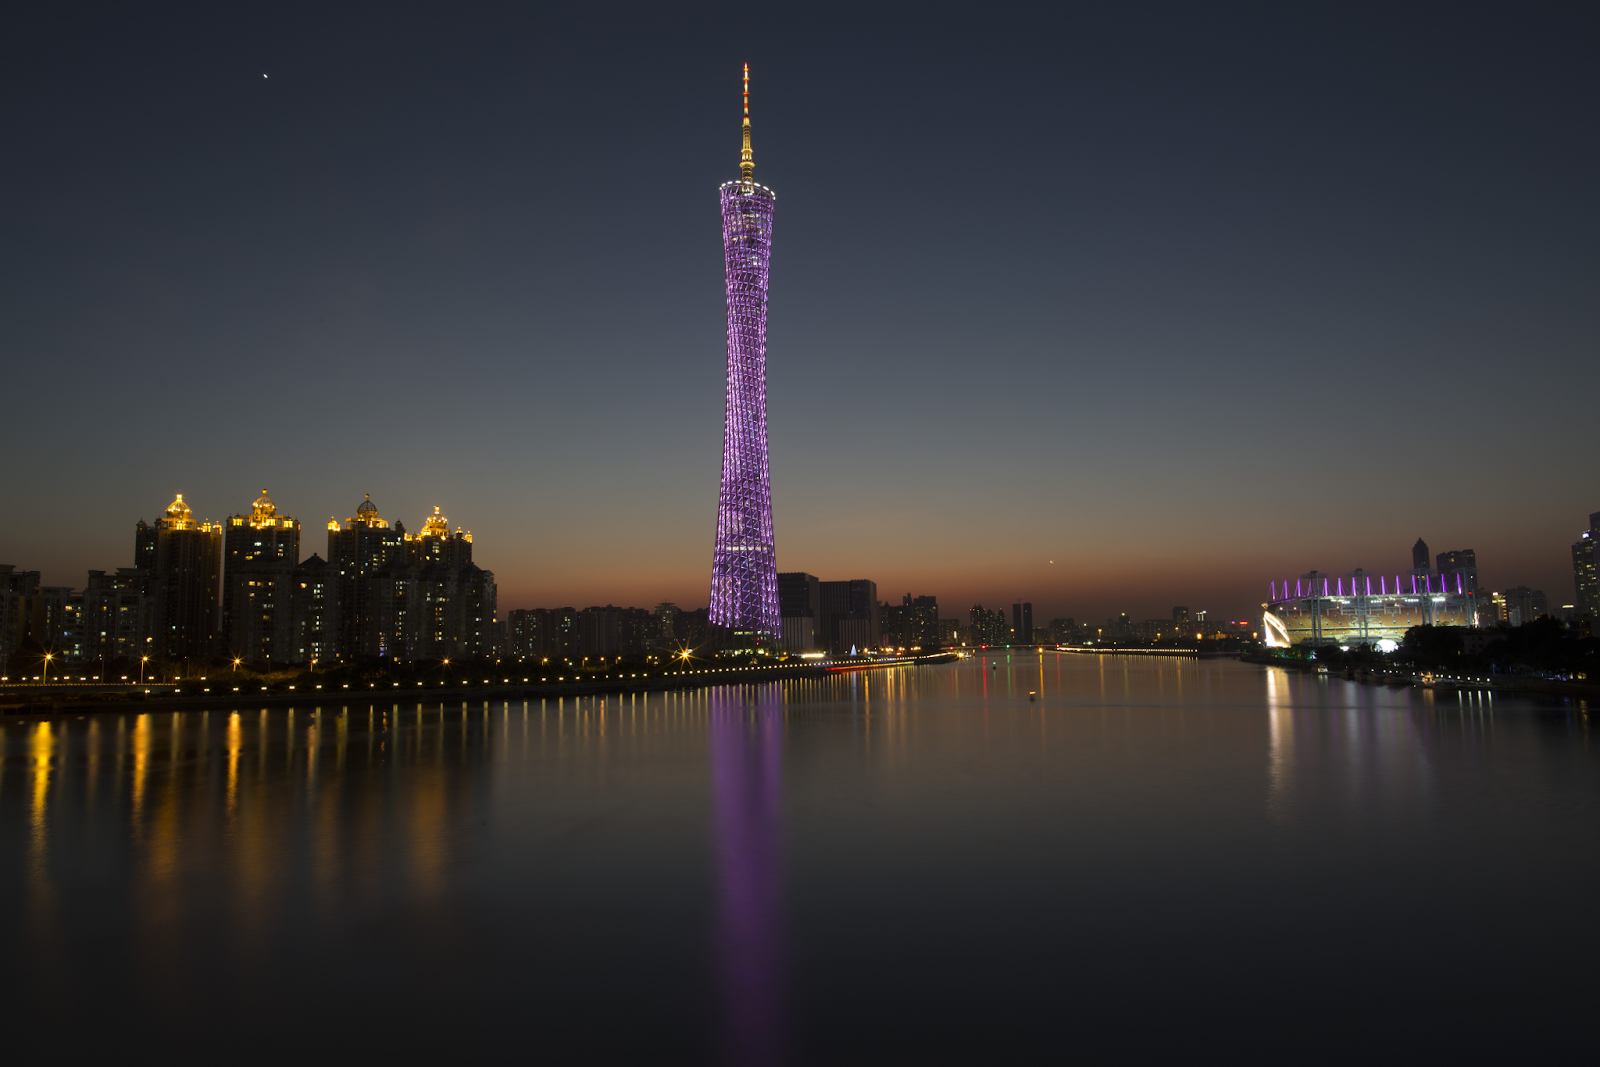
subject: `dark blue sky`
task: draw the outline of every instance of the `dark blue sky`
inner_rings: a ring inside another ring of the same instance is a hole
[[[1165,614],[1175,602],[1232,616],[1258,604],[1269,580],[1309,570],[1403,570],[1418,534],[1437,549],[1476,547],[1489,585],[1533,584],[1570,603],[1568,546],[1599,504],[1600,172],[1596,20],[1577,6],[1197,5],[628,8],[587,5],[574,13],[393,5],[144,11],[53,6],[12,14],[4,37],[0,297],[9,493],[19,511],[0,533],[0,559],[81,586],[84,570],[130,564],[133,526],[182,491],[202,516],[243,511],[262,487],[305,524],[304,551],[325,551],[324,524],[371,494],[385,516],[416,528],[434,504],[475,533],[478,559],[500,577],[502,605],[705,603],[718,484],[724,351],[717,184],[737,174],[739,66],[751,62],[757,178],[777,191],[769,347],[773,487],[780,568],[878,580],[882,596],[931,592],[952,608],[1031,597],[1043,615]]]

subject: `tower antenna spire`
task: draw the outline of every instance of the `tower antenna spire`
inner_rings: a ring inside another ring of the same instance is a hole
[[[740,168],[742,182],[753,182],[753,155],[751,141],[751,126],[749,114],[749,65],[745,62],[743,78],[743,107],[742,144]]]

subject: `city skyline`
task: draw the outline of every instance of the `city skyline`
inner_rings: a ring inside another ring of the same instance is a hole
[[[283,510],[313,524],[370,494],[410,524],[441,504],[492,545],[504,605],[703,603],[725,352],[706,189],[725,176],[728,79],[746,57],[764,73],[765,172],[785,190],[785,238],[776,260],[770,431],[779,570],[858,578],[958,605],[1031,599],[1039,615],[1159,617],[1180,602],[1223,616],[1257,608],[1269,579],[1310,571],[1402,570],[1410,541],[1477,550],[1485,589],[1529,585],[1571,602],[1570,547],[1595,505],[1591,416],[1596,149],[1570,132],[1594,124],[1584,33],[1556,20],[1505,25],[1461,9],[1444,25],[1420,15],[1361,16],[1200,14],[1176,9],[1153,23],[1115,14],[1030,16],[1001,33],[932,21],[917,33],[869,12],[848,41],[807,20],[694,17],[616,27],[579,16],[465,27],[455,48],[397,24],[377,49],[360,19],[336,14],[315,40],[283,25],[107,15],[105,35],[55,51],[59,15],[31,11],[18,31],[43,44],[10,69],[2,121],[15,152],[1,333],[26,461],[13,469],[13,492],[46,518],[6,529],[0,558],[63,585],[128,561],[120,531],[180,493],[217,521],[269,486]],[[1027,186],[1026,223],[1004,203],[1014,182]]]
[[[905,596],[931,596],[940,601],[942,618],[964,617],[970,605],[982,604],[999,606],[1036,603],[1035,625],[1040,626],[1053,617],[1074,617],[1080,624],[1098,625],[1100,620],[1125,615],[1135,621],[1166,618],[1173,609],[1171,604],[1151,599],[1103,601],[1108,607],[1082,600],[1051,600],[1032,595],[1024,588],[1009,594],[986,585],[987,592],[949,591],[946,586],[903,583]],[[634,587],[570,584],[548,586],[553,593],[537,594],[534,600],[522,594],[501,595],[501,622],[510,610],[580,606],[612,605],[650,608],[667,601],[692,612],[706,607],[692,596],[665,596],[637,592],[641,588],[666,588],[661,582]],[[205,509],[197,509],[179,492],[173,505],[191,509],[193,525],[223,529],[225,524],[245,517],[252,508],[259,513],[264,504],[282,523],[295,525],[298,563],[316,555],[331,555],[333,538],[353,520],[338,521],[336,513],[326,523],[277,506],[264,488],[252,503],[239,505],[215,519]],[[1567,605],[1583,606],[1576,594],[1569,548],[1564,574],[1549,582],[1519,582],[1514,579],[1500,580],[1500,570],[1490,566],[1487,577],[1475,581],[1486,599],[1489,594],[1534,588],[1547,595],[1551,610]],[[1409,574],[1413,569],[1397,561],[1404,554],[1414,565],[1418,546],[1429,552],[1428,568],[1438,575],[1440,566],[1448,569],[1458,555],[1472,556],[1476,551],[1470,546],[1433,552],[1426,543],[1408,549],[1402,544],[1389,546],[1393,560],[1388,566],[1362,568],[1376,582],[1381,576]],[[82,583],[77,576],[92,571],[131,566],[148,566],[124,543],[115,558],[95,562],[57,580],[54,573],[28,561],[0,560],[23,570],[41,571],[41,585],[80,588]],[[1292,581],[1302,574],[1290,564],[1288,570],[1259,579],[1267,585],[1260,599],[1234,609],[1213,606],[1201,607],[1211,622],[1259,618],[1259,608],[1276,596],[1271,590],[1285,579]],[[437,503],[407,527],[405,516],[394,511],[396,525],[414,532],[405,534],[411,538],[422,532],[449,535],[449,523]],[[900,594],[897,585],[871,579],[884,603],[892,603]],[[1333,583],[1356,568],[1332,569],[1311,568]],[[377,513],[369,493],[349,511]],[[844,573],[859,573],[847,565],[828,572],[838,582]],[[320,546],[315,539],[326,525],[330,543]],[[153,512],[156,519],[171,515],[170,507]],[[1176,592],[1167,599],[1174,603],[1184,598]],[[1239,590],[1229,588],[1229,596],[1239,597]],[[1197,588],[1203,583],[1191,581],[1187,588]],[[462,536],[462,524],[458,522],[456,536]],[[142,525],[146,521],[142,514],[135,523]],[[609,587],[613,592],[597,596]],[[465,532],[468,543],[474,535]]]

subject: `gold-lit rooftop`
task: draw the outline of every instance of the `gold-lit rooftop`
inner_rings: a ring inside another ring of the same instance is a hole
[[[347,520],[346,525],[347,530],[359,525],[375,528],[387,528],[390,524],[380,517],[377,509],[370,499],[370,494],[366,494],[364,501],[358,507],[355,516]]]
[[[449,526],[447,518],[442,516],[440,507],[435,506],[433,514],[425,519],[420,536],[443,537],[449,537]]]

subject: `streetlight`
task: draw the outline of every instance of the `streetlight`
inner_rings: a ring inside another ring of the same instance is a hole
[[[44,666],[44,673],[43,680],[44,684],[48,684],[48,667],[53,658],[53,653],[46,653],[43,660]]]
[[[235,657],[233,661],[233,670],[236,674],[237,669],[241,662],[241,658]]]
[[[143,685],[144,683],[145,663],[146,664],[150,656],[146,655],[141,657],[141,669],[140,684]]]

